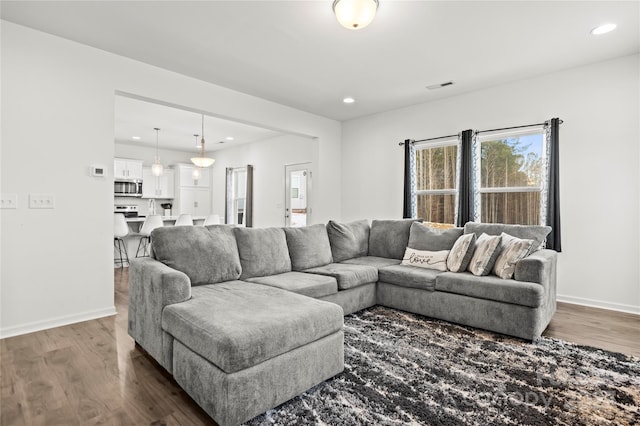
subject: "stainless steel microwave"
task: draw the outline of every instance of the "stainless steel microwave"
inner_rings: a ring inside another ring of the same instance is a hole
[[[116,179],[114,182],[114,196],[119,197],[142,197],[142,180],[138,179]]]

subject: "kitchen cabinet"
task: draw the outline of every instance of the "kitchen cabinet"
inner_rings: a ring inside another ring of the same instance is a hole
[[[184,164],[176,165],[179,175],[178,177],[179,181],[178,185],[182,187],[186,186],[197,187],[209,188],[211,184],[211,172],[210,168],[199,168],[199,172],[200,176],[196,180],[193,176],[193,173],[196,168],[195,166]]]
[[[141,160],[118,158],[114,158],[114,178],[139,179],[143,179],[143,161]]]
[[[187,187],[181,187],[179,191],[179,195],[177,203],[178,210],[180,214],[190,214],[194,216],[206,216],[210,213],[211,194],[209,188]]]
[[[177,209],[177,214],[191,214],[195,216],[200,215],[206,216],[210,214],[212,197],[211,194],[211,170],[208,168],[199,169],[200,176],[194,180],[193,173],[196,167],[189,164],[177,164],[174,166],[175,172],[175,196],[174,209]]]
[[[160,176],[154,176],[151,167],[143,167],[142,177],[143,181],[143,187],[142,198],[169,199],[173,199],[175,192],[175,173],[173,169],[165,168],[163,174]]]

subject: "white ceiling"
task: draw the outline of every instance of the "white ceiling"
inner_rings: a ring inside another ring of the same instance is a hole
[[[199,137],[197,150],[195,134],[202,135],[202,115],[194,112],[123,96],[116,96],[115,101],[115,142],[151,147],[156,147],[156,132],[154,128],[160,128],[157,135],[159,148],[191,152],[199,152]],[[204,126],[205,144],[207,152],[237,146],[242,144],[266,140],[284,134],[279,132],[205,115]],[[134,136],[139,136],[140,140],[133,140]],[[230,136],[234,140],[227,140]]]
[[[559,70],[640,52],[640,1],[405,1],[381,0],[378,14],[370,26],[356,32],[340,27],[331,11],[332,0],[316,1],[3,1],[0,13],[4,19],[200,79],[337,120],[345,120],[466,92]],[[609,20],[619,25],[614,32],[597,37],[588,34],[592,28]],[[454,80],[456,85],[432,91],[424,86]],[[357,102],[346,106],[341,100],[346,96],[354,96]]]

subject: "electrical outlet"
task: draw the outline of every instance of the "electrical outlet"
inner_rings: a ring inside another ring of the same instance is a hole
[[[29,194],[29,208],[34,209],[55,209],[55,198],[53,194]]]
[[[3,209],[17,209],[17,194],[2,194],[0,197],[0,208]]]

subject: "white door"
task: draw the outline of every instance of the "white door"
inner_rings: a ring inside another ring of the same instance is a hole
[[[285,166],[285,176],[286,180],[285,191],[285,226],[292,227],[298,227],[305,226],[311,222],[311,210],[310,206],[311,192],[311,180],[312,176],[311,167],[312,163],[304,163]]]

